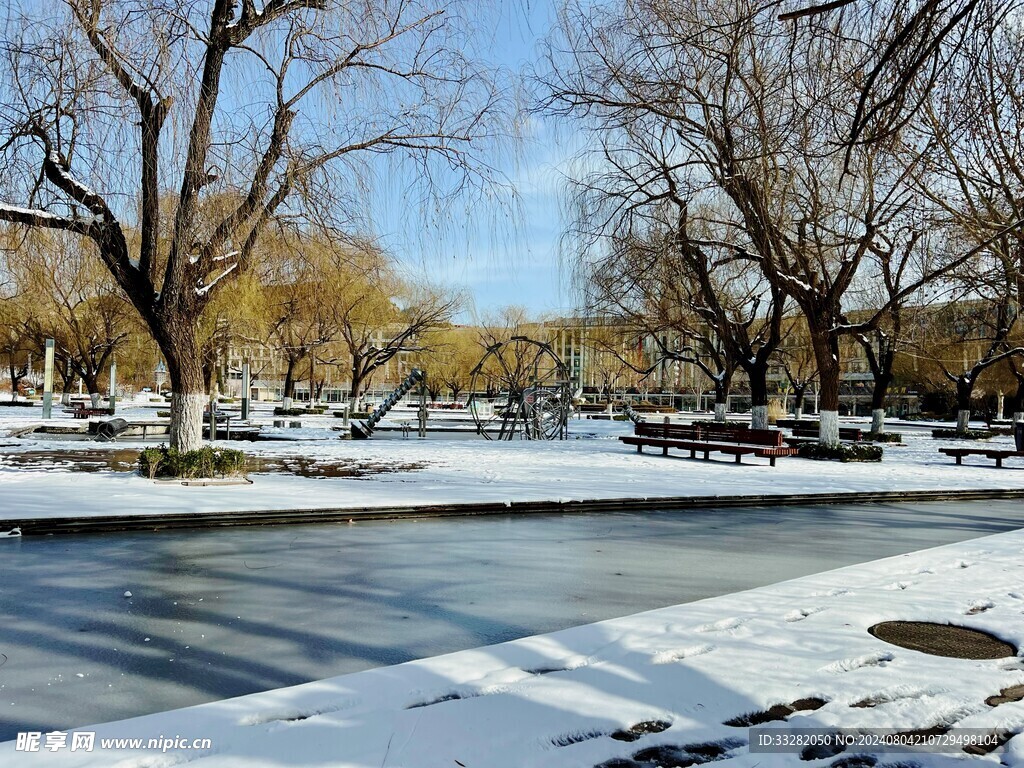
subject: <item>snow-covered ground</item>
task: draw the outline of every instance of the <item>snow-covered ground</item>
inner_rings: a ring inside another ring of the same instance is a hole
[[[513,768],[682,765],[714,759],[724,768],[763,766],[872,766],[873,758],[837,762],[871,750],[852,749],[837,757],[803,760],[798,753],[762,754],[749,751],[750,731],[735,718],[803,700],[818,699],[819,709],[795,712],[763,726],[909,730],[955,727],[1018,734],[989,756],[973,757],[961,752],[884,756],[877,765],[955,766],[1024,764],[1024,702],[985,702],[988,698],[1024,682],[1024,660],[1020,655],[988,661],[970,661],[932,656],[887,644],[866,632],[876,622],[891,620],[936,621],[988,631],[1018,647],[1024,643],[1024,532],[1016,531],[824,573],[753,590],[463,652],[75,731],[96,733],[92,752],[61,747],[30,754],[16,750],[17,742],[0,743],[0,766],[85,766],[155,768],[186,763],[202,768],[283,768],[287,766],[446,768]],[[102,739],[211,739],[209,750],[102,749]]]
[[[592,420],[572,420],[570,440],[562,442],[488,441],[470,436],[439,433],[422,440],[387,432],[366,441],[338,440],[340,421],[329,416],[302,419],[302,430],[279,430],[299,439],[268,442],[218,442],[266,457],[304,459],[361,467],[371,473],[355,478],[308,478],[285,474],[256,474],[252,486],[204,487],[157,485],[130,472],[71,473],[66,462],[43,463],[30,470],[0,460],[0,520],[41,517],[240,511],[280,509],[321,509],[435,505],[459,503],[737,495],[748,494],[783,496],[795,494],[878,491],[1024,488],[1024,461],[1010,459],[1002,470],[986,459],[968,459],[968,465],[958,467],[936,449],[957,443],[932,439],[927,431],[905,432],[906,446],[885,446],[885,459],[879,464],[844,464],[785,458],[773,469],[763,459],[747,459],[738,467],[725,455],[712,462],[637,453],[614,438],[631,430],[629,423]],[[1,440],[2,452],[108,450],[140,444],[127,441],[107,445],[86,440],[12,439]],[[0,433],[31,422],[31,414],[0,414]],[[125,418],[155,417],[154,409],[128,409]],[[1012,438],[998,437],[985,444],[1011,448]],[[374,468],[386,470],[397,466],[411,469],[372,475]],[[390,423],[400,423],[408,414],[400,414]],[[54,423],[73,423],[65,415]]]

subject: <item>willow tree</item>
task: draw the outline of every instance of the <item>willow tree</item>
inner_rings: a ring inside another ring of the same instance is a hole
[[[353,196],[365,187],[382,155],[407,170],[413,190],[406,198],[442,210],[445,196],[480,187],[490,174],[480,155],[498,135],[506,105],[492,75],[472,58],[473,37],[454,0],[217,0],[65,0],[61,3],[21,4],[3,31],[0,77],[0,219],[28,227],[62,230],[92,240],[109,272],[148,325],[166,361],[173,391],[171,445],[188,450],[200,445],[204,386],[198,324],[208,303],[250,268],[250,254],[271,219],[314,212],[320,217],[348,221],[359,209]],[[212,196],[235,196],[239,202],[213,221],[202,215],[204,201]]]

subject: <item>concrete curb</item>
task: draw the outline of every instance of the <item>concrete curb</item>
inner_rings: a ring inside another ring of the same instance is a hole
[[[867,493],[845,493],[782,495],[750,495],[598,499],[594,500],[499,502],[407,506],[277,510],[261,510],[229,512],[47,518],[20,518],[0,521],[0,531],[20,526],[23,536],[229,527],[251,525],[307,524],[364,520],[393,520],[464,516],[540,514],[566,514],[666,510],[722,509],[767,506],[803,506],[837,504],[944,502],[986,500],[1024,499],[1024,489],[885,491]]]

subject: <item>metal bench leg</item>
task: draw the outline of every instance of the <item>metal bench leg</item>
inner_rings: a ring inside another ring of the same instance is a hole
[[[735,461],[736,465],[741,463],[741,454],[737,453],[735,456]]]
[[[708,462],[709,458],[710,451],[706,450],[705,452],[704,450],[704,460]]]
[[[639,444],[635,447],[637,448],[637,452],[638,454],[642,454],[642,444]]]
[[[775,468],[776,464],[776,457],[772,456],[768,458],[770,459],[770,466]]]
[[[961,455],[957,455],[956,457],[955,455],[955,461],[956,465],[962,465],[962,461],[963,457]]]
[[[662,448],[663,456],[667,456],[668,454],[668,448],[667,446],[663,446]]]
[[[691,449],[690,452],[690,458],[692,459],[696,459],[696,449]]]
[[[995,460],[996,460],[996,467],[998,468],[1002,468],[1002,456],[997,456]]]

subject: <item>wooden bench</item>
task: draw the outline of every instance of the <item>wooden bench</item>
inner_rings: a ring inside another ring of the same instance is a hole
[[[948,456],[954,457],[956,465],[962,465],[964,457],[974,455],[982,456],[995,460],[997,468],[1002,468],[1003,459],[1009,457],[1024,457],[1024,451],[1019,451],[1008,449],[968,448],[939,448],[939,452]]]
[[[75,419],[85,419],[98,416],[105,416],[112,415],[111,408],[94,408],[90,406],[81,405],[77,405],[72,409],[65,409],[65,412],[70,412]]]
[[[618,438],[626,444],[636,446],[638,453],[642,453],[645,446],[661,448],[663,455],[667,455],[670,448],[690,450],[690,458],[697,458],[697,453],[702,453],[704,460],[709,460],[712,452],[723,453],[734,456],[737,464],[741,463],[743,455],[768,458],[771,466],[775,466],[776,458],[795,455],[799,449],[783,445],[783,433],[777,430],[754,430],[744,427],[713,427],[694,425],[641,423],[636,425],[634,435]]]
[[[791,445],[799,445],[807,442],[816,441],[820,435],[818,424],[807,426],[793,426],[791,429],[792,433],[792,437],[786,438],[786,442]],[[838,430],[840,441],[847,442],[862,442],[864,438],[862,429],[857,427],[839,427]]]

